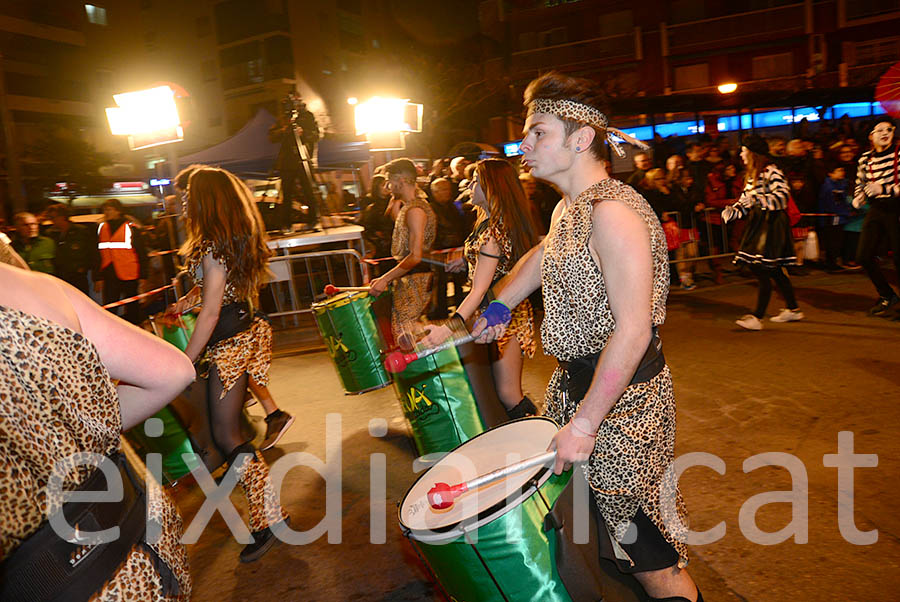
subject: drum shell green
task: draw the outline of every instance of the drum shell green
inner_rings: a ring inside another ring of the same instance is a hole
[[[410,424],[415,445],[420,455],[451,451],[459,445],[485,430],[475,399],[474,394],[456,349],[451,348],[410,363],[403,372],[394,375],[395,390],[406,418]]]
[[[324,341],[343,387],[347,393],[360,393],[386,386],[392,382],[383,365],[382,353],[383,343],[371,309],[371,297],[366,293],[361,292],[352,294],[343,293],[325,302],[313,304],[312,309],[320,333]]]
[[[571,598],[559,576],[556,564],[556,552],[557,544],[555,530],[544,531],[544,519],[571,477],[571,470],[559,476],[553,475],[540,489],[540,494],[536,493],[504,515],[480,527],[472,533],[445,544],[430,544],[414,541],[441,585],[454,600],[470,602],[501,602],[506,600],[540,600],[544,602],[571,602]],[[410,537],[416,539],[413,532]]]

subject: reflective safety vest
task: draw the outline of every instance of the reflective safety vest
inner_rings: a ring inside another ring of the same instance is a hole
[[[140,266],[137,254],[133,247],[132,240],[133,235],[131,225],[125,221],[111,236],[109,225],[103,221],[98,228],[99,250],[101,258],[101,271],[112,263],[117,278],[124,281],[137,280],[140,274]]]

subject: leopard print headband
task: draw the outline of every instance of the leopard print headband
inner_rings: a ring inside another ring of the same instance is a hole
[[[569,100],[557,100],[542,98],[538,98],[529,103],[528,114],[539,113],[551,114],[563,119],[568,119],[594,126],[606,131],[607,141],[620,158],[624,158],[626,155],[620,144],[620,139],[643,150],[648,150],[649,146],[616,128],[610,127],[607,116],[599,110],[589,105]]]

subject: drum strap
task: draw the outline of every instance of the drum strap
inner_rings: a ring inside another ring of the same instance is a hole
[[[0,566],[0,601],[26,600],[38,602],[62,600],[88,600],[106,584],[126,559],[133,546],[140,541],[146,530],[146,511],[145,492],[141,483],[128,466],[123,454],[115,454],[109,458],[117,464],[123,488],[123,499],[115,502],[68,502],[60,509],[67,523],[88,532],[99,531],[115,526],[120,527],[119,537],[112,542],[93,545],[81,545],[70,543],[58,535],[47,521],[21,544]],[[109,489],[103,471],[97,468],[77,490],[102,492]]]
[[[583,399],[591,383],[601,352],[566,361],[558,361],[560,368],[564,371],[560,386],[564,393],[570,398],[579,402]],[[665,365],[665,360],[662,350],[662,344],[657,328],[653,326],[651,340],[628,386],[647,382],[660,373]]]

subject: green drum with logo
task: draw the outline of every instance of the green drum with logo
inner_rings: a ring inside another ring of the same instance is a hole
[[[456,499],[450,508],[434,510],[427,500],[428,491],[438,482],[454,485],[544,452],[558,427],[548,418],[523,418],[491,429],[462,444],[421,475],[408,491],[398,509],[400,525],[450,599],[469,602],[498,602],[520,600],[539,600],[543,602],[571,602],[571,598],[558,573],[555,530],[544,530],[544,520],[570,479],[571,471],[559,476],[552,475],[552,463],[512,474],[499,481],[465,493]]]
[[[163,431],[159,437],[150,437],[145,432],[143,423],[128,431],[127,435],[144,458],[149,453],[158,453],[162,455],[162,476],[165,483],[172,483],[187,474],[201,462],[195,453],[187,431],[171,408],[166,406],[151,417],[162,421]],[[164,339],[183,351],[186,347],[194,328],[195,318],[192,314],[182,316],[180,324],[173,326],[164,326],[158,334]]]
[[[451,348],[410,363],[403,372],[394,375],[394,386],[404,414],[411,426],[412,434],[418,453],[422,455],[449,451],[485,430],[476,402],[473,391],[456,349]]]
[[[344,389],[349,394],[362,393],[387,386],[391,381],[383,365],[382,352],[384,346],[371,309],[372,299],[366,292],[344,292],[330,298],[326,301],[313,304],[312,309],[319,331],[326,345]]]

